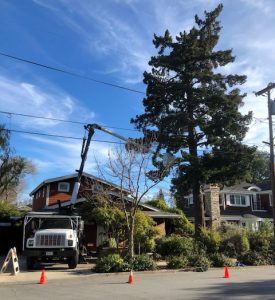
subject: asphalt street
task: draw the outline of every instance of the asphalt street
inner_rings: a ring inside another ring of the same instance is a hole
[[[44,285],[38,284],[38,280],[32,280],[29,276],[27,280],[3,282],[0,283],[0,299],[6,300],[13,299],[23,300],[42,299],[48,300],[63,299],[122,299],[197,299],[197,300],[204,299],[256,299],[275,300],[275,267],[247,267],[232,270],[230,268],[230,279],[223,278],[223,269],[210,270],[206,272],[148,272],[134,273],[134,284],[127,284],[128,274],[113,274],[107,275],[103,274],[79,273],[73,273],[63,278],[57,278],[51,275],[50,271],[46,271],[48,283]]]

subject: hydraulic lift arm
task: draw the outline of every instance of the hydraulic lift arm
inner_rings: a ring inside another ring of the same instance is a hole
[[[71,204],[75,204],[76,202],[82,176],[86,159],[87,159],[87,155],[88,153],[91,140],[95,132],[95,129],[100,130],[113,136],[126,142],[127,144],[130,140],[126,138],[107,129],[97,124],[89,124],[84,126],[84,127],[88,132],[88,134],[87,139],[83,139],[82,149],[81,154],[81,162],[79,170],[77,170],[78,174],[76,182],[75,182],[73,191],[71,199]]]

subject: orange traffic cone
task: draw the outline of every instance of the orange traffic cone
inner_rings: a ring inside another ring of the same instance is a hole
[[[45,270],[43,268],[41,275],[39,284],[46,284],[47,282],[45,274]]]
[[[128,282],[129,284],[133,284],[134,280],[133,276],[133,272],[131,269]]]
[[[225,267],[224,278],[229,278],[229,273],[227,264]]]

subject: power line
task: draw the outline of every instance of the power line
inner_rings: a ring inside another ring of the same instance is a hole
[[[0,55],[8,58],[26,63],[31,64],[35,66],[45,68],[54,71],[77,77],[97,83],[102,84],[113,87],[125,90],[132,92],[141,94],[145,95],[145,92],[119,85],[104,81],[98,80],[89,76],[86,76],[82,74],[59,68],[44,64],[31,60],[12,55],[6,53],[0,52]]]
[[[10,129],[1,129],[0,131],[4,131],[3,130],[12,132],[19,133],[35,135],[45,136],[52,137],[61,138],[77,140],[83,140],[83,138],[79,137],[67,136],[51,134],[46,133],[34,132],[18,130]],[[93,142],[112,143],[110,144],[120,144],[122,145],[126,143],[121,142],[110,141],[102,140],[101,140],[93,139]]]
[[[55,118],[38,116],[37,115],[25,114],[12,112],[6,111],[1,111],[0,109],[0,113],[3,114],[19,116],[34,118],[48,120],[61,122],[68,123],[84,125],[88,124],[87,123],[87,122],[76,121],[72,120],[67,120]],[[135,129],[126,128],[111,126],[105,126],[103,127],[109,128],[121,130],[130,131],[140,131]],[[267,123],[263,120],[266,120],[266,118],[262,118],[252,117],[255,121],[259,121],[261,123]],[[251,125],[253,126],[257,123],[255,123]]]
[[[61,119],[55,118],[45,117],[34,115],[18,113],[11,112],[5,111],[0,111],[1,114],[13,115],[27,117],[41,119],[55,121],[63,122],[68,123],[78,124],[82,125],[86,125],[88,123],[78,121],[68,120]],[[128,128],[124,128],[111,126],[105,126],[103,127],[117,129],[121,130],[134,131],[139,131],[137,130]]]
[[[0,131],[8,131],[18,133],[28,134],[35,135],[45,136],[50,137],[61,138],[77,140],[82,140],[84,139],[80,137],[66,136],[53,134],[37,132],[24,131],[20,130],[8,129],[1,129]],[[223,155],[229,155],[239,153],[244,153],[241,151],[231,151],[217,150],[218,149],[214,150],[214,152],[219,153],[219,152]],[[93,139],[93,142],[97,142],[115,144],[124,145],[127,143],[113,141]],[[206,154],[214,154],[210,151],[213,149],[198,149],[198,153],[199,152]]]

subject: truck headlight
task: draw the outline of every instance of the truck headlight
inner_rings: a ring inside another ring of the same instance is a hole
[[[68,240],[68,246],[73,246],[73,240]]]
[[[27,246],[29,247],[33,247],[34,245],[34,239],[28,239]]]

